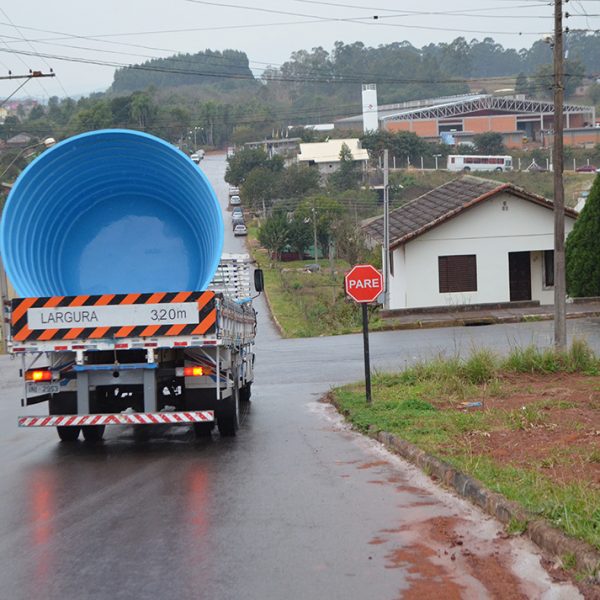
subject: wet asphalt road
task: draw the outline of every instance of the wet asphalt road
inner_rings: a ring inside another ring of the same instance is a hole
[[[20,395],[16,361],[0,356],[0,380],[3,392],[0,407],[0,599],[124,598],[128,599],[199,598],[224,599],[451,598],[577,598],[573,588],[552,586],[531,546],[521,539],[498,539],[499,525],[460,500],[434,486],[424,476],[368,440],[348,430],[330,408],[317,400],[333,385],[363,378],[362,336],[292,340],[279,339],[260,298],[256,377],[252,406],[236,439],[195,440],[187,428],[164,429],[148,442],[136,442],[127,428],[107,430],[106,442],[97,446],[59,444],[54,430],[17,430]],[[551,323],[380,333],[370,337],[374,369],[398,368],[432,354],[462,352],[485,346],[502,352],[514,344],[551,343]],[[223,158],[208,156],[202,164],[224,203]],[[600,350],[600,325],[591,321],[571,321],[568,327]],[[243,250],[243,240],[232,238],[228,213],[225,218],[226,250]],[[447,536],[458,536],[472,555],[448,551]]]

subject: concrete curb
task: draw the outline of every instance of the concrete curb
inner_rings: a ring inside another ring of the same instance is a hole
[[[543,321],[553,320],[555,315],[548,313],[534,314],[520,315],[496,316],[489,315],[478,317],[464,318],[449,318],[437,320],[419,320],[403,323],[384,323],[376,329],[380,331],[403,330],[422,329],[452,327],[475,325],[488,325],[506,323],[513,323]],[[567,314],[567,319],[584,318],[596,317],[600,316],[600,311],[587,311],[582,312]]]
[[[271,319],[273,322],[281,337],[283,338],[287,337],[285,334],[284,330],[277,318],[271,304],[268,293],[267,293],[266,288],[263,292],[265,299],[270,315]]]
[[[600,554],[589,544],[570,537],[514,502],[510,501],[500,494],[487,489],[482,483],[414,445],[390,433],[377,431],[372,425],[369,429],[369,436],[377,440],[409,462],[418,467],[433,479],[438,481],[504,524],[514,521],[526,524],[525,534],[539,547],[548,554],[559,559],[569,556],[575,557],[577,569],[594,577],[600,577]],[[344,412],[330,392],[324,399],[331,404],[344,416]]]

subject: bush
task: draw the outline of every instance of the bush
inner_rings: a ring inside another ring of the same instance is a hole
[[[600,178],[596,177],[585,205],[568,237],[566,244],[566,278],[567,290],[570,296],[577,297],[600,296]]]

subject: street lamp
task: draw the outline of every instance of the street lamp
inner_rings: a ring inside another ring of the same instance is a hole
[[[0,182],[4,176],[17,161],[21,157],[29,158],[35,154],[35,152],[25,153],[41,146],[45,146],[45,148],[49,148],[55,144],[56,140],[52,137],[48,137],[42,141],[24,148],[18,153],[6,168],[0,175]]]
[[[199,130],[203,130],[203,128],[201,127],[196,126],[193,128],[194,144],[194,153],[197,149],[197,131]]]

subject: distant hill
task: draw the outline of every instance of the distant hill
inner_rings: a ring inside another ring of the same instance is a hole
[[[115,73],[113,83],[109,91],[114,94],[122,94],[145,90],[152,87],[158,90],[186,86],[209,86],[230,90],[237,87],[247,87],[256,81],[250,69],[247,55],[243,52],[235,50],[213,51],[207,50],[193,54],[180,54],[170,57],[150,60],[135,66],[118,69]]]

